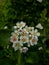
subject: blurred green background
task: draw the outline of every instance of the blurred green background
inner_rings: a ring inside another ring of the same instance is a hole
[[[36,1],[38,0],[0,0],[0,65],[17,65],[18,55],[18,53],[14,51],[11,47],[7,48],[8,45],[10,45],[9,39],[10,41],[11,32],[13,31],[12,27],[14,27],[12,26],[16,24],[15,23],[19,21],[23,21],[27,23],[26,24],[29,26],[35,26],[39,23],[41,23],[44,28],[41,32],[41,30],[39,30],[41,33],[41,37],[39,39],[38,45],[31,48],[30,47],[31,51],[30,49],[26,54],[22,54],[21,62],[20,65],[26,65],[24,64],[29,65],[49,65],[49,0],[44,0],[41,2]],[[39,47],[43,47],[43,49],[42,50],[38,50]],[[8,29],[4,29],[5,26],[8,26]]]

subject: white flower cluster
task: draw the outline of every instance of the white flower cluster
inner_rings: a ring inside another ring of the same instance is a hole
[[[12,46],[16,52],[16,50],[20,50],[20,52],[26,53],[28,51],[28,47],[36,45],[38,41],[38,36],[39,38],[40,34],[37,29],[36,29],[33,27],[29,27],[26,25],[27,24],[22,21],[15,24],[17,25],[12,28],[14,28],[14,32],[11,33],[10,42],[14,44]],[[37,28],[38,26],[41,27],[41,25],[39,26],[38,24]]]

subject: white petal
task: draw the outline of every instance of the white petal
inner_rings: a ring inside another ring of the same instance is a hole
[[[34,28],[35,27],[32,27],[32,31]]]
[[[36,30],[35,28],[35,33],[38,32],[37,28]]]
[[[36,27],[36,28],[43,29],[43,26],[39,23]]]
[[[41,0],[36,0],[41,3],[43,1]]]
[[[44,47],[39,47],[38,50],[42,50],[43,48]]]
[[[38,41],[38,37],[36,36],[34,36],[37,41]]]
[[[12,27],[15,29],[17,29],[17,26]]]
[[[40,33],[38,31],[37,36],[40,36]]]
[[[13,49],[16,51],[19,49],[16,47]]]
[[[30,47],[30,43],[28,43],[27,46]]]
[[[31,44],[30,42],[31,46],[34,46],[34,43],[31,42]]]
[[[33,43],[36,45],[37,45],[37,42]]]
[[[24,47],[20,49],[21,54],[22,52],[25,53],[29,50],[28,49],[27,47]]]
[[[13,43],[12,47],[15,47],[16,45],[16,43]]]
[[[13,32],[10,34],[13,35],[15,33]]]

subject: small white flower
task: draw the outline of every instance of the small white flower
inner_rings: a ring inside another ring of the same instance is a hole
[[[36,37],[41,35],[40,34],[37,29],[34,30],[30,33]]]
[[[23,30],[21,35],[24,36],[28,36],[28,32],[24,30]]]
[[[34,37],[32,37],[32,39],[30,41],[31,46],[36,45],[38,40],[38,38]]]
[[[28,43],[28,37],[24,36],[21,36],[20,39],[21,42],[24,43]]]
[[[25,25],[26,24],[22,21],[17,23],[16,22],[17,28],[21,28],[20,29],[24,27]]]
[[[29,33],[32,32],[30,31],[34,29],[34,27],[29,27],[27,26],[23,29]]]
[[[11,36],[10,38],[10,42],[15,43],[17,43],[18,39],[18,37],[16,36]]]
[[[20,49],[21,54],[22,53],[26,53],[28,50],[28,48],[26,47],[24,47]]]
[[[20,33],[16,30],[15,29],[14,33],[17,37],[19,34]]]
[[[18,41],[17,43],[13,43],[12,47],[13,47],[15,51],[18,50],[20,50],[23,45],[24,44],[22,44]]]
[[[5,25],[4,29],[8,29],[7,25],[6,27]]]
[[[36,27],[36,28],[43,29],[43,26],[39,23]]]
[[[19,33],[15,31],[10,34],[13,36],[18,37]]]
[[[36,0],[41,3],[43,1],[41,0]]]
[[[43,48],[44,47],[39,47],[38,50],[42,50]]]

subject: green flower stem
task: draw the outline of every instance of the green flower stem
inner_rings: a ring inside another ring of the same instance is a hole
[[[17,65],[21,65],[21,54],[19,50],[18,53],[18,59],[17,57],[18,61]]]

